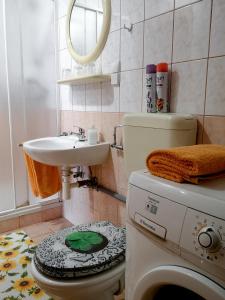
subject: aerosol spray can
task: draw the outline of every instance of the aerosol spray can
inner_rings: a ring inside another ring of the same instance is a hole
[[[146,80],[147,98],[146,96],[147,104],[147,112],[149,113],[153,113],[157,112],[156,103],[156,66],[153,64],[151,64],[146,66]]]
[[[160,112],[165,113],[169,111],[168,92],[168,64],[166,63],[159,63],[156,68],[157,72],[156,77],[156,90],[157,98],[156,102],[157,112]]]

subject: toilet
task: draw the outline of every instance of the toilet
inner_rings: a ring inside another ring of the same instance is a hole
[[[49,295],[55,299],[72,300],[89,300],[93,299],[104,300],[112,300],[114,295],[119,294],[123,291],[124,287],[125,256],[126,244],[126,229],[114,226],[111,222],[103,221],[70,227],[51,235],[38,245],[31,266],[31,272],[40,287]]]
[[[79,225],[64,229],[50,236],[40,243],[37,248],[31,266],[31,273],[38,284],[47,294],[55,299],[68,300],[113,300],[115,295],[119,294],[124,290],[126,238],[126,232],[125,228],[116,227],[111,223],[106,221],[92,223]],[[124,154],[127,173],[128,175],[134,170],[145,168],[145,160],[150,151],[157,148],[165,148],[195,144],[197,125],[196,120],[190,115],[164,114],[142,114],[129,114],[124,116],[123,125]]]

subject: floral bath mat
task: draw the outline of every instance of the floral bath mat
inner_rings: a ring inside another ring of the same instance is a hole
[[[20,231],[18,232],[14,232],[10,234],[0,236],[0,300],[24,300],[36,299],[43,300],[54,300],[46,295],[37,285],[35,281],[32,277],[29,271],[29,265],[31,262],[36,247],[33,242],[24,231]]]

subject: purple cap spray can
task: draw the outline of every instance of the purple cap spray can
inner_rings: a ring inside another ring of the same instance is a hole
[[[151,64],[146,66],[146,84],[147,94],[146,98],[147,102],[147,112],[149,113],[153,113],[157,112],[156,101],[156,66],[153,64]]]

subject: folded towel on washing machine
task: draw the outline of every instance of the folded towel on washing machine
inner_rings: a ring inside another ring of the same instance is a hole
[[[168,149],[162,149],[156,150],[150,153],[146,160],[147,166],[151,173],[156,176],[162,177],[166,179],[181,183],[184,182],[190,182],[196,184],[203,180],[207,180],[216,178],[225,177],[225,146],[211,144],[213,145],[204,144],[206,145],[199,145],[179,147]]]

